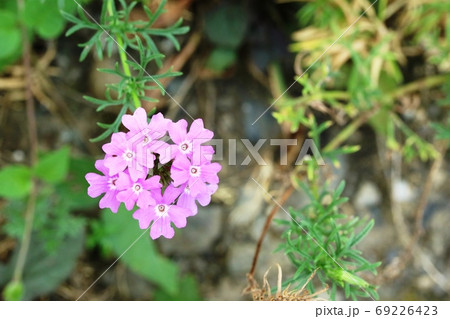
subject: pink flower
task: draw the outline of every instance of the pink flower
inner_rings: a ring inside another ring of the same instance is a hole
[[[147,144],[153,140],[157,140],[165,135],[171,121],[169,119],[165,119],[161,113],[158,113],[152,116],[150,123],[148,123],[147,116],[145,109],[141,108],[137,108],[133,114],[134,115],[124,115],[122,118],[122,123],[129,131],[127,134],[129,138],[134,137],[140,137],[135,139]]]
[[[206,206],[210,203],[211,199],[211,195],[216,192],[218,188],[217,184],[208,184],[207,187],[208,192],[199,194],[195,197],[191,196],[190,190],[188,185],[185,185],[185,187],[181,187],[179,188],[184,189],[177,201],[177,205],[181,207],[185,208],[189,210],[191,214],[188,216],[193,216],[198,213],[198,209],[196,203],[197,200],[201,206]]]
[[[213,132],[204,128],[203,121],[200,119],[196,119],[191,125],[189,132],[187,132],[187,123],[185,120],[181,120],[175,123],[171,123],[168,132],[171,139],[177,145],[171,145],[172,158],[182,155],[186,156],[193,160],[193,155],[198,155],[198,160],[201,156],[211,161],[214,150],[211,146],[202,146],[200,145],[212,139],[213,135]]]
[[[86,179],[90,185],[88,189],[89,196],[96,197],[105,194],[100,201],[100,208],[109,208],[116,213],[122,201],[127,210],[132,210],[137,204],[138,208],[132,216],[138,220],[141,228],[151,227],[150,234],[151,238],[155,239],[161,236],[171,238],[175,235],[173,226],[181,228],[186,226],[187,217],[198,214],[197,202],[204,207],[210,203],[212,194],[217,190],[219,179],[217,174],[221,169],[221,165],[217,163],[211,163],[214,153],[214,148],[209,145],[202,145],[213,137],[213,132],[204,128],[202,119],[194,120],[188,132],[188,123],[183,120],[174,123],[159,113],[152,116],[149,123],[146,112],[143,108],[139,108],[131,115],[123,115],[122,120],[123,125],[128,129],[127,133],[120,132],[112,134],[110,142],[103,145],[105,158],[96,162],[96,168],[104,174],[88,173]],[[168,132],[172,141],[168,143],[163,139],[168,138]]]
[[[217,163],[211,163],[205,160],[199,165],[193,165],[190,159],[179,156],[174,161],[171,168],[171,176],[173,180],[173,184],[177,187],[187,182],[190,190],[191,196],[196,197],[200,194],[204,193],[208,193],[207,183],[212,184],[218,184],[219,180],[217,174],[221,169],[221,165]]]
[[[165,136],[168,128],[171,122],[169,119],[165,119],[161,113],[158,113],[152,116],[149,124],[147,121],[147,114],[143,108],[137,108],[133,115],[124,115],[122,119],[123,125],[130,130],[126,135],[128,140],[133,146],[137,154],[136,159],[141,166],[148,168],[153,168],[153,164],[155,159],[155,153],[159,155],[159,161],[164,164],[170,161],[172,158],[169,151],[170,147],[169,145],[160,139]]]
[[[104,176],[94,173],[88,173],[85,177],[90,185],[88,188],[88,195],[93,198],[97,197],[104,193],[105,194],[99,203],[99,207],[103,209],[105,208],[109,208],[115,213],[117,212],[121,202],[117,198],[118,190],[116,184],[118,178],[117,174],[110,176],[108,168],[104,164],[104,160],[96,160],[95,165],[96,169],[104,174]]]
[[[152,239],[156,239],[161,236],[171,239],[174,235],[174,230],[171,224],[172,222],[177,228],[181,228],[185,227],[187,222],[186,217],[190,215],[190,213],[188,209],[172,204],[180,194],[180,190],[170,185],[169,185],[161,196],[161,191],[153,192],[153,197],[155,200],[155,204],[147,207],[138,209],[132,216],[139,221],[139,225],[141,229],[145,229],[149,227],[151,222],[153,221],[151,226],[150,235]]]
[[[157,190],[161,189],[162,185],[160,182],[160,176],[153,176],[148,179],[141,178],[133,182],[127,171],[121,173],[119,173],[119,177],[116,183],[119,192],[117,195],[117,199],[125,204],[125,205],[128,210],[132,210],[135,204],[142,208],[146,207],[150,205],[154,205],[155,202],[150,191],[153,190]]]
[[[114,175],[124,171],[127,167],[133,182],[140,178],[144,178],[148,173],[148,163],[146,167],[140,163],[143,161],[137,161],[137,156],[143,154],[141,153],[137,154],[135,145],[129,142],[125,133],[119,132],[121,133],[114,133],[111,138],[111,142],[103,145],[102,149],[108,156],[105,160],[105,166],[110,170],[110,174]],[[154,158],[149,158],[150,161],[153,162]],[[150,165],[153,167],[153,164]]]

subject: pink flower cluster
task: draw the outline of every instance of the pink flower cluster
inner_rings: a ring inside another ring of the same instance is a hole
[[[149,123],[144,108],[138,108],[133,115],[124,115],[121,122],[129,131],[125,133],[121,132],[112,134],[111,142],[104,145],[105,158],[96,162],[95,166],[103,175],[88,173],[85,178],[89,182],[88,195],[94,198],[104,194],[99,204],[100,208],[109,208],[115,213],[123,202],[127,210],[131,210],[137,205],[138,209],[133,213],[133,217],[138,220],[141,229],[146,229],[151,225],[150,235],[153,240],[161,236],[171,239],[174,235],[172,223],[178,228],[186,227],[187,217],[197,214],[197,202],[204,207],[209,204],[213,193],[217,190],[219,180],[217,173],[222,169],[220,164],[211,162],[214,152],[213,146],[202,145],[213,138],[213,132],[204,128],[202,119],[196,119],[191,125],[188,132],[186,120],[174,122],[163,117],[161,113],[153,115]]]

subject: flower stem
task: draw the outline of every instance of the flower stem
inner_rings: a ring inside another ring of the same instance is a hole
[[[23,63],[25,71],[26,91],[26,100],[27,120],[30,148],[30,166],[32,167],[36,164],[37,158],[37,134],[35,112],[35,108],[33,96],[31,89],[32,82],[31,73],[31,51],[26,27],[22,24],[21,29],[22,33],[23,59]],[[25,226],[17,261],[15,267],[13,275],[13,281],[20,282],[22,278],[31,239],[35,210],[35,206],[37,195],[37,187],[36,182],[33,178],[31,191],[29,196],[25,213]],[[17,0],[19,11],[23,11],[24,7],[24,0]]]
[[[127,62],[127,58],[126,49],[122,35],[118,34],[115,34],[116,39],[118,46],[119,51],[119,55],[123,71],[126,76],[131,79],[132,76],[130,68]],[[137,108],[141,107],[141,102],[135,90],[131,91],[132,100],[133,98],[134,107]],[[114,11],[113,2],[115,0],[109,0],[107,4],[107,10],[109,15],[112,16],[114,15]]]

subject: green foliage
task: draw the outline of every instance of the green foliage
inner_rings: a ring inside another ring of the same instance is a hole
[[[23,24],[27,29],[31,37],[35,35],[44,39],[55,39],[62,33],[65,27],[66,23],[59,10],[67,12],[74,12],[77,5],[73,0],[28,0],[24,1],[24,6],[23,13],[19,14],[16,0],[3,0],[0,4],[0,70],[5,66],[15,62],[21,56],[21,51],[22,35],[20,25]],[[78,1],[83,4],[87,0]]]
[[[38,0],[40,1],[33,0],[26,0],[22,20],[28,28],[32,30],[40,37],[44,39],[52,39],[58,37],[63,32],[66,23],[59,10],[73,12],[77,6],[75,2],[71,0]],[[84,3],[87,1],[80,1],[80,3]]]
[[[32,184],[31,177],[32,175],[30,170],[28,167],[21,165],[11,165],[5,167],[0,170],[0,196],[7,198],[14,199],[22,198],[29,194]]]
[[[225,4],[212,9],[205,17],[205,31],[208,38],[215,46],[210,55],[207,61],[206,66],[212,70],[221,72],[233,64],[234,64],[238,56],[237,51],[242,42],[243,41],[247,31],[249,20],[246,10],[241,5]]]
[[[12,165],[4,167],[0,172],[0,195],[10,199],[3,207],[1,212],[7,222],[1,229],[9,236],[21,241],[25,228],[25,221],[24,214],[27,205],[26,196],[30,193],[32,178],[36,179],[38,191],[34,211],[33,233],[23,277],[22,283],[12,282],[5,287],[4,295],[7,300],[30,300],[39,295],[47,293],[53,290],[71,273],[77,258],[82,253],[85,219],[73,215],[74,210],[90,208],[97,205],[97,201],[86,194],[87,183],[84,178],[85,174],[93,169],[93,160],[70,158],[69,153],[69,148],[64,147],[58,150],[43,154],[39,159],[35,167],[31,169],[25,166]],[[12,257],[6,265],[0,265],[0,285],[4,284],[11,279],[16,263],[20,245],[18,245]]]
[[[198,300],[199,296],[195,280],[188,276],[184,277],[180,276],[178,266],[173,262],[167,258],[159,254],[154,241],[149,238],[148,230],[142,230],[137,227],[137,223],[129,223],[130,213],[122,205],[116,214],[111,213],[110,209],[102,211],[101,220],[92,224],[93,233],[89,241],[90,246],[99,245],[102,249],[103,253],[107,255],[121,256],[120,261],[126,265],[134,272],[158,286],[160,290],[156,295],[160,300]]]
[[[207,14],[205,18],[205,31],[210,41],[218,46],[228,48],[234,49],[238,48],[245,36],[248,24],[248,19],[247,14],[244,8],[238,5],[233,5],[230,4],[217,7]]]
[[[21,35],[20,31],[17,27],[17,19],[16,15],[12,12],[5,10],[0,10],[0,67],[4,63],[14,59],[19,56],[20,52],[21,39]]]
[[[434,146],[426,139],[413,131],[409,125],[418,123],[406,123],[397,108],[400,99],[422,88],[442,87],[445,92],[444,84],[449,81],[448,66],[450,51],[447,40],[450,36],[447,21],[444,28],[440,28],[449,9],[448,5],[437,1],[420,5],[400,14],[398,18],[391,16],[402,8],[392,3],[384,3],[373,7],[350,29],[346,29],[361,13],[361,8],[348,6],[343,2],[338,3],[325,0],[308,3],[301,7],[299,14],[299,21],[305,28],[294,33],[293,37],[295,41],[291,46],[291,51],[302,53],[302,66],[308,67],[308,72],[297,81],[303,86],[302,96],[296,99],[284,98],[279,101],[281,106],[275,115],[279,122],[290,122],[292,131],[296,131],[306,115],[319,105],[345,116],[350,120],[365,116],[365,112],[373,112],[367,122],[379,135],[383,136],[388,148],[401,152],[408,161],[418,158],[424,161],[435,158],[437,154]],[[425,48],[424,57],[431,63],[437,65],[438,74],[420,79],[415,83],[402,84],[405,80],[402,72],[407,56],[403,48],[404,43],[407,48],[415,45]],[[344,130],[349,129],[354,131],[350,122]],[[339,39],[332,48],[328,48],[338,37]],[[325,57],[320,56],[325,50],[329,51]],[[321,61],[313,65],[313,62],[320,57]],[[393,19],[387,27],[387,18]]]
[[[67,176],[69,165],[69,147],[64,147],[56,151],[46,154],[40,158],[36,166],[35,171],[35,175],[40,178],[44,181],[50,183],[56,183],[60,182]]]
[[[302,89],[301,97],[293,98],[286,95],[277,100],[274,116],[278,122],[288,126],[292,133],[297,133],[300,127],[305,128],[318,147],[323,140],[323,135],[331,126],[336,130],[328,144],[320,148],[322,157],[339,167],[339,155],[359,151],[359,145],[345,145],[350,137],[364,124],[369,124],[388,148],[401,153],[406,161],[417,159],[427,161],[438,156],[433,140],[448,138],[448,117],[444,108],[438,109],[444,121],[431,124],[436,134],[433,139],[412,128],[423,124],[407,118],[399,106],[414,92],[431,88],[444,98],[437,103],[441,106],[448,106],[449,88],[448,58],[450,54],[449,39],[450,24],[446,18],[450,8],[445,2],[433,1],[407,9],[396,6],[397,2],[381,1],[366,12],[352,28],[347,28],[368,7],[351,6],[345,1],[320,0],[308,2],[301,6],[298,16],[301,29],[293,34],[294,43],[290,47],[292,51],[299,53],[300,68],[306,71],[302,76],[296,78]],[[294,276],[285,283],[300,287],[316,269],[322,287],[329,283],[331,299],[335,297],[337,289],[343,289],[346,298],[370,297],[377,298],[376,289],[361,277],[360,272],[367,271],[375,273],[380,263],[372,263],[366,260],[355,246],[368,234],[374,225],[373,221],[363,223],[358,217],[347,216],[341,213],[342,205],[347,199],[341,196],[344,186],[343,180],[335,190],[331,190],[318,165],[313,160],[308,160],[305,167],[295,168],[291,177],[294,184],[308,195],[310,202],[301,208],[289,210],[294,221],[278,221],[287,227],[283,235],[286,241],[280,248],[286,252],[297,270]],[[417,79],[404,79],[412,75],[402,71],[409,56],[404,48],[414,46],[423,48],[427,63],[433,64],[436,74]],[[281,93],[286,90],[280,69],[275,66],[273,74],[275,90]],[[329,115],[329,120],[318,120],[318,112]],[[302,182],[298,178],[305,175],[307,180]],[[309,283],[309,289],[314,290],[313,284]]]
[[[69,149],[64,147],[59,150],[43,154],[33,170],[24,166],[7,166],[0,171],[1,181],[4,181],[4,189],[0,188],[0,195],[10,199],[1,210],[8,222],[4,226],[4,231],[10,236],[20,240],[24,230],[25,222],[23,213],[26,209],[25,197],[29,194],[33,177],[38,179],[38,190],[35,208],[35,216],[33,226],[39,237],[45,244],[46,249],[51,252],[58,248],[59,243],[68,236],[72,236],[80,232],[84,225],[84,218],[72,216],[72,212],[77,209],[85,209],[95,206],[97,202],[86,194],[87,183],[84,178],[85,174],[93,169],[93,160],[73,159],[69,158]]]
[[[177,293],[172,295],[168,294],[165,290],[159,290],[155,292],[154,299],[156,301],[197,301],[201,300],[201,296],[199,294],[196,281],[194,277],[190,275],[186,275],[180,279],[179,284],[179,288]]]
[[[227,48],[223,48],[220,47],[213,49],[207,61],[206,66],[210,69],[216,71],[222,71],[226,69],[234,63],[237,57],[237,54],[235,50]]]
[[[450,114],[447,118],[447,123],[443,124],[437,123],[432,123],[432,126],[436,132],[436,139],[450,140]]]
[[[45,248],[45,241],[42,241],[36,233],[33,234],[25,266],[22,282],[12,282],[7,285],[3,293],[6,299],[11,300],[31,300],[40,295],[48,293],[52,291],[60,285],[70,274],[75,266],[78,257],[82,251],[84,240],[84,231],[78,228],[78,231],[72,235],[63,238],[55,251],[50,255]],[[6,265],[0,264],[0,285],[4,285],[9,278],[11,278],[16,264],[19,249],[16,249],[11,259]]]
[[[282,236],[287,241],[281,245],[279,249],[283,250],[297,269],[295,275],[283,284],[285,286],[289,285],[299,288],[317,268],[317,275],[323,285],[330,282],[331,290],[330,296],[334,300],[337,287],[343,288],[346,298],[369,297],[377,298],[375,288],[360,277],[357,273],[369,270],[375,274],[380,263],[371,263],[362,257],[360,251],[354,248],[369,232],[374,224],[373,219],[365,225],[361,231],[356,230],[364,224],[356,217],[352,218],[341,213],[339,207],[349,199],[341,196],[345,186],[343,180],[334,191],[329,189],[327,183],[319,189],[313,186],[314,181],[308,184],[298,181],[298,186],[309,196],[309,203],[299,209],[290,209],[292,221],[278,220],[277,222],[288,227]],[[314,292],[314,287],[311,281],[307,287]]]
[[[101,61],[105,54],[111,57],[115,48],[118,47],[121,62],[116,64],[114,69],[102,69],[98,71],[116,75],[120,78],[120,82],[107,85],[104,100],[90,97],[84,97],[89,101],[98,105],[97,111],[101,111],[108,107],[115,106],[120,108],[116,120],[109,124],[101,123],[97,124],[106,131],[90,141],[96,142],[106,138],[118,130],[122,116],[128,110],[133,111],[141,105],[141,101],[157,102],[157,100],[147,97],[146,90],[160,90],[164,96],[165,90],[159,79],[181,75],[181,73],[170,70],[154,75],[150,75],[147,70],[151,63],[155,63],[158,68],[162,68],[164,55],[160,52],[154,39],[158,37],[168,39],[178,51],[180,46],[176,36],[187,33],[189,28],[183,27],[181,19],[171,26],[163,29],[159,28],[153,28],[154,23],[164,11],[166,0],[161,1],[154,13],[145,5],[141,6],[146,15],[146,21],[131,21],[130,15],[137,2],[133,1],[129,5],[125,0],[120,0],[121,9],[116,8],[115,1],[109,0],[103,2],[101,14],[98,24],[87,17],[84,11],[79,8],[78,12],[79,18],[67,12],[62,13],[66,19],[74,24],[66,33],[66,37],[86,28],[95,32],[90,39],[79,46],[83,48],[80,58],[80,62],[84,60],[92,49]],[[132,53],[136,53],[139,57],[137,61],[130,57]]]

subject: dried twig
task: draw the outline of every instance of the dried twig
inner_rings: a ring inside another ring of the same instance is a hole
[[[250,274],[247,275],[249,286],[242,292],[245,294],[251,293],[254,301],[299,301],[322,300],[317,298],[317,296],[324,292],[328,290],[328,285],[323,289],[312,294],[305,288],[314,277],[316,272],[315,270],[305,283],[300,289],[294,290],[290,290],[289,284],[283,291],[282,286],[282,271],[281,266],[277,264],[278,271],[277,286],[277,290],[275,296],[272,295],[271,288],[269,283],[267,277],[270,271],[271,267],[266,271],[263,277],[263,285],[261,289],[258,284]]]
[[[267,232],[270,226],[270,224],[278,210],[279,210],[279,205],[274,205],[273,209],[267,217],[264,227],[258,240],[253,259],[251,269],[247,276],[250,278],[253,278],[255,272],[256,266],[260,251],[262,243]],[[282,206],[285,203],[292,193],[294,189],[292,185],[290,185],[283,193],[280,199],[281,200],[276,201]]]

